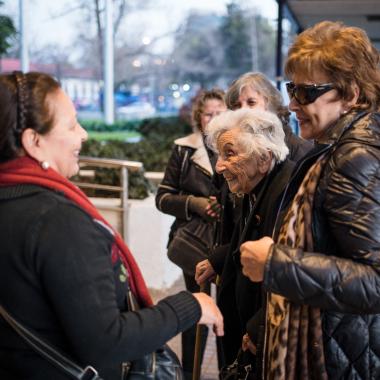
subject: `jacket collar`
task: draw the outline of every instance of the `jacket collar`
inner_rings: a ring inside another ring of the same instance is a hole
[[[213,175],[214,171],[211,164],[210,159],[205,146],[201,132],[196,132],[192,134],[182,138],[176,139],[174,142],[175,144],[180,146],[189,147],[195,150],[190,159],[192,161],[203,169],[207,171],[211,175]]]
[[[315,144],[326,144],[330,145],[333,144],[339,140],[347,129],[348,129],[358,120],[367,114],[369,112],[360,112],[354,111],[346,114],[341,117],[334,125],[327,129],[323,135],[317,140],[315,140]]]

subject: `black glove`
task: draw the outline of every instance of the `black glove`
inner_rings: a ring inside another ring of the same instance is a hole
[[[188,208],[191,212],[195,213],[207,221],[214,221],[219,219],[221,209],[220,205],[214,197],[207,198],[205,197],[200,197],[190,196],[189,199]]]

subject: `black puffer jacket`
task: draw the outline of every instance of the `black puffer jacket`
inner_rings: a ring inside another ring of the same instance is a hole
[[[305,252],[278,244],[274,245],[265,270],[264,286],[268,290],[282,295],[294,302],[306,304],[321,308],[326,367],[330,379],[380,379],[380,199],[380,114],[372,113],[361,117],[347,129],[351,120],[359,115],[351,114],[342,118],[318,143],[323,144],[316,147],[301,164],[291,181],[285,203],[292,198],[300,183],[307,167],[324,151],[332,144],[338,143],[322,174],[315,196],[315,203],[313,213],[313,233],[316,252]]]

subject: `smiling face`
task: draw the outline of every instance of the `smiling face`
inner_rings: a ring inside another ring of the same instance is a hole
[[[224,102],[219,99],[214,98],[214,99],[207,99],[204,105],[200,120],[201,132],[205,131],[205,129],[207,125],[212,119],[214,117],[218,115],[222,112],[226,111],[226,106]]]
[[[47,102],[51,113],[54,117],[53,127],[49,132],[43,135],[38,135],[38,142],[39,156],[41,161],[47,161],[51,167],[63,176],[69,178],[76,174],[79,170],[78,160],[82,144],[87,138],[87,133],[79,124],[76,117],[76,111],[70,98],[60,89],[47,96]]]
[[[302,106],[293,97],[289,104],[289,109],[295,113],[298,120],[302,138],[307,139],[317,139],[321,137],[329,127],[333,126],[341,116],[343,114],[349,109],[346,102],[339,98],[337,90],[332,89],[319,97],[312,103]],[[304,84],[322,84],[331,82],[326,75],[318,74],[311,78],[307,78],[301,75],[295,75],[292,79],[295,85]]]
[[[222,133],[217,140],[218,159],[216,164],[216,168],[217,173],[222,174],[226,180],[231,192],[236,193],[249,193],[261,180],[269,169],[269,166],[264,168],[259,162],[259,160],[253,155],[248,155],[245,150],[239,139],[242,133],[240,129],[235,128]]]
[[[252,86],[246,85],[248,86],[243,87],[241,91],[239,96],[238,101],[234,106],[234,109],[247,108],[265,111],[267,108],[266,101],[264,97],[258,92],[251,87]]]

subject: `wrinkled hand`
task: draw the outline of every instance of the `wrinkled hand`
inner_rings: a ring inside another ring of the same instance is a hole
[[[193,296],[196,298],[200,305],[202,314],[200,319],[198,323],[201,324],[212,324],[214,332],[218,336],[223,336],[224,332],[223,317],[219,309],[211,297],[204,293],[193,293]]]
[[[196,265],[195,277],[195,281],[196,281],[198,285],[201,285],[207,281],[211,281],[216,277],[216,273],[213,268],[210,262],[207,259],[200,262]]]
[[[247,333],[243,336],[242,341],[242,349],[244,352],[248,350],[254,355],[256,355],[257,351],[257,349],[256,347],[251,340],[248,334]]]
[[[255,282],[259,282],[263,281],[264,275],[264,268],[269,254],[270,248],[274,242],[270,237],[264,237],[260,239],[255,241],[248,241],[244,243],[240,246],[241,258],[241,262],[243,269],[243,274],[250,278],[251,281]]]
[[[212,222],[220,218],[221,210],[221,205],[217,202],[216,197],[212,196],[208,198],[204,197],[199,197],[191,196],[189,199],[189,207],[190,211],[196,213],[204,219]]]

